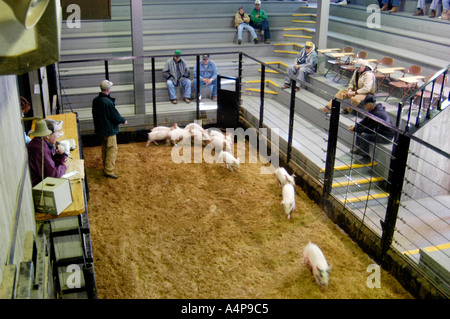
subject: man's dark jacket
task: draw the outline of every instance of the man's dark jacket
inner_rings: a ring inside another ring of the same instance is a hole
[[[118,134],[119,130],[118,124],[124,124],[126,120],[120,114],[117,110],[114,103],[115,99],[106,94],[101,92],[93,101],[92,106],[92,112],[95,130],[95,133],[101,136],[112,136]]]
[[[395,133],[389,128],[373,120],[368,117],[366,117],[355,125],[354,131],[358,133],[366,133],[373,134],[376,132],[380,134],[389,139],[392,139]],[[385,122],[392,125],[391,119],[382,104],[378,103],[369,113],[381,119]]]

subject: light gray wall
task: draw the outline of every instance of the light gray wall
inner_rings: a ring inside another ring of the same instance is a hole
[[[21,120],[21,116],[17,78],[15,75],[0,76],[0,178],[0,285],[2,280],[3,269],[5,265],[10,263],[10,259],[18,267],[23,258],[23,250],[25,235],[27,231],[35,231],[34,206],[32,202],[31,185],[31,180],[29,174],[26,149],[24,139],[23,128]],[[23,179],[23,192],[20,204],[18,200]]]

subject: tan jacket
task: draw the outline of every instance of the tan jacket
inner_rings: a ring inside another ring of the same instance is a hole
[[[241,16],[238,11],[235,16],[235,20],[234,21],[235,27],[242,23],[247,23],[247,25],[250,21],[250,17],[246,14],[244,12],[244,16],[243,20]]]
[[[358,71],[356,70],[353,75],[350,82],[349,87],[349,89],[355,90],[357,94],[374,94],[376,90],[376,80],[373,71],[368,68],[368,69],[361,74],[359,76],[357,86],[356,83],[356,75]]]

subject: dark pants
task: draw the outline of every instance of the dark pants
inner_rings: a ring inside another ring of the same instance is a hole
[[[387,144],[391,143],[392,139],[393,138],[388,138],[382,135],[374,133],[363,133],[365,132],[357,134],[355,144],[360,151],[360,155],[365,156],[365,157],[370,156],[370,145],[377,144]]]
[[[264,38],[265,40],[269,40],[271,37],[270,35],[269,22],[266,18],[263,22],[259,23],[255,23],[251,21],[250,20],[250,25],[255,29],[259,29],[264,31]]]

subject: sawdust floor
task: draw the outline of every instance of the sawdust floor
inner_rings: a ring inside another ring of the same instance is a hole
[[[381,288],[369,288],[366,281],[373,272],[367,272],[367,267],[374,263],[352,240],[327,218],[320,208],[296,186],[296,209],[291,220],[287,220],[281,205],[281,190],[274,175],[260,174],[261,163],[241,163],[241,171],[230,172],[221,164],[172,163],[170,146],[160,145],[147,147],[142,143],[119,144],[119,152],[116,164],[116,174],[121,177],[116,181],[102,176],[101,147],[84,147],[85,160],[90,194],[88,205],[97,285],[99,298],[109,299],[118,298],[284,298],[413,298],[391,275],[381,269]],[[318,243],[332,267],[329,286],[320,288],[302,261],[302,249],[310,241]]]

